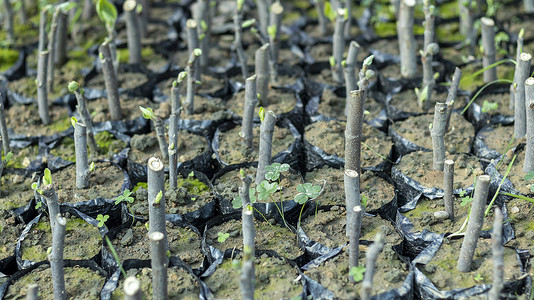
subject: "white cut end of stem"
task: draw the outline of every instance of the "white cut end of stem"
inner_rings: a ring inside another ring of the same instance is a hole
[[[529,53],[526,53],[524,52],[520,54],[520,60],[525,61],[530,61],[532,57],[533,56]]]
[[[495,25],[495,23],[493,19],[485,17],[482,17],[481,19],[481,23],[486,26],[491,27]]]
[[[151,157],[148,162],[148,166],[151,170],[155,171],[159,171],[163,170],[164,166],[164,165],[159,158],[153,157]]]
[[[479,181],[490,182],[491,178],[489,175],[480,175],[478,178]]]
[[[58,224],[60,224],[62,226],[66,226],[67,222],[67,220],[64,216],[63,218],[59,213],[57,216],[57,220]]]
[[[412,7],[416,5],[416,0],[403,0],[403,3],[407,6]]]
[[[137,4],[135,0],[126,0],[123,5],[123,7],[124,11],[129,11],[127,12],[134,10],[136,8],[136,4]]]
[[[257,75],[255,74],[251,76],[246,79],[248,81],[252,81],[256,80]]]
[[[124,291],[125,295],[129,296],[133,296],[138,293],[141,288],[141,285],[139,280],[133,276],[130,276],[126,278],[124,282]]]
[[[453,165],[456,163],[452,160],[448,159],[449,160],[445,160],[444,163],[444,164],[449,165]]]
[[[193,29],[197,28],[197,22],[193,19],[188,19],[186,23],[186,26],[191,29]]]
[[[276,1],[271,6],[271,11],[276,14],[278,15],[283,13],[284,9],[280,2]]]
[[[361,206],[355,206],[353,209],[354,212],[357,213],[361,212],[362,210]]]
[[[359,176],[358,172],[355,170],[347,169],[344,171],[345,175],[347,175],[349,177],[355,178]]]
[[[152,241],[162,241],[164,238],[164,234],[161,232],[156,231],[149,234],[149,239]]]
[[[525,84],[526,85],[534,85],[534,77],[530,77],[526,79]]]

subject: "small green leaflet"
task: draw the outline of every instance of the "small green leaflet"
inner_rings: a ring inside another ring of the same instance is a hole
[[[96,220],[100,221],[99,222],[97,226],[99,227],[103,227],[104,223],[109,219],[109,215],[106,215],[98,214]]]
[[[73,116],[70,121],[71,121],[71,125],[75,128],[77,126],[75,126],[77,122],[77,119]]]
[[[72,82],[69,82],[68,87],[69,92],[73,93],[74,92],[79,88],[79,86],[78,82],[74,81],[70,81]]]
[[[156,204],[159,204],[163,196],[161,189],[154,200],[155,205]]]
[[[51,172],[47,167],[44,171],[43,181],[43,185],[47,185],[52,184],[52,181]]]
[[[311,199],[315,198],[319,196],[321,191],[321,187],[317,185],[314,185],[310,183],[306,183],[304,184],[300,184],[297,186],[297,190],[299,193],[294,197],[294,201],[300,204],[303,204],[310,199]]]
[[[278,188],[278,184],[276,182],[270,183],[264,179],[256,189],[258,193],[258,199],[262,201],[265,201],[269,199],[270,195],[274,194]]]
[[[330,1],[325,1],[324,6],[324,15],[333,22],[336,18],[337,15],[335,10],[332,7],[330,3]]]
[[[115,6],[107,0],[97,0],[96,3],[96,11],[100,19],[105,23],[108,28],[113,28],[118,14]]]
[[[352,267],[349,271],[349,276],[353,278],[355,282],[359,282],[363,280],[366,269],[363,265],[360,265],[356,267]]]
[[[490,102],[486,100],[484,100],[482,107],[482,112],[485,113],[498,109],[498,103],[496,102]]]
[[[139,106],[139,107],[142,112],[143,118],[147,119],[151,119],[155,116],[152,109],[150,107],[146,108]]]
[[[265,118],[265,109],[262,107],[260,107],[259,112],[260,121],[263,122]]]
[[[230,235],[231,234],[227,233],[218,232],[218,241],[219,243],[223,243],[227,240]]]
[[[529,181],[533,179],[534,179],[534,171],[530,171],[524,176],[524,180]]]
[[[280,173],[288,171],[290,166],[287,164],[274,163],[265,167],[266,172],[265,175],[265,179],[272,181],[278,180]]]
[[[274,40],[276,37],[277,30],[276,25],[270,25],[269,27],[268,25],[267,32],[270,38]]]

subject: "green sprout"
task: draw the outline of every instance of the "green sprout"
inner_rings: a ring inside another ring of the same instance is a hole
[[[152,108],[149,107],[145,108],[141,106],[139,106],[139,108],[142,112],[143,119],[144,118],[150,120],[154,120],[155,116],[156,117],[152,109]]]
[[[218,241],[219,243],[223,243],[229,238],[230,234],[228,233],[226,233],[218,232]]]
[[[132,203],[134,202],[134,198],[131,195],[133,192],[128,189],[123,190],[123,194],[118,196],[115,200],[115,205],[117,205],[122,202]]]
[[[70,81],[68,85],[68,89],[70,93],[74,93],[79,87],[79,83],[75,81]]]
[[[482,111],[483,113],[487,113],[491,111],[497,110],[498,108],[498,103],[496,102],[490,102],[486,100],[484,100],[482,107]]]
[[[325,1],[324,6],[324,14],[332,23],[335,20],[337,15],[335,10],[332,7],[330,3],[330,1]]]
[[[44,171],[43,181],[43,185],[48,185],[52,184],[52,181],[51,172],[47,167]]]
[[[260,119],[260,121],[263,122],[265,118],[265,109],[262,107],[259,108],[259,114],[258,112]]]
[[[100,228],[103,227],[105,222],[109,219],[109,215],[106,215],[98,214],[96,218],[99,222],[97,226]]]
[[[334,68],[336,64],[336,61],[334,56],[330,56],[329,59],[329,63],[332,68]]]
[[[72,127],[75,127],[76,123],[78,122],[76,118],[73,116],[72,116],[70,120],[71,122]]]
[[[484,277],[479,273],[477,273],[474,277],[473,279],[478,283],[482,282],[484,281]]]
[[[460,204],[461,206],[465,206],[472,202],[473,201],[473,197],[469,196],[471,195],[466,195],[466,191],[464,190],[463,189],[460,193],[460,195],[462,202]]]
[[[154,203],[157,204],[159,204],[163,196],[163,194],[161,190],[160,190],[158,194],[157,193],[155,200],[154,198]]]
[[[273,39],[277,38],[276,37],[277,29],[276,25],[270,25],[269,27],[268,25],[267,31],[268,35]]]
[[[267,180],[274,181],[278,179],[280,175],[280,173],[289,171],[290,166],[286,163],[282,164],[278,163],[273,163],[273,164],[266,166],[265,169],[266,170],[265,177]]]
[[[359,265],[356,267],[352,267],[349,271],[349,276],[352,277],[355,282],[359,282],[363,280],[366,269],[363,265]]]
[[[254,19],[250,19],[245,21],[242,23],[242,28],[247,28],[252,26],[256,24],[256,20]]]
[[[180,83],[182,83],[185,78],[187,77],[187,72],[185,71],[183,71],[179,73],[177,78],[177,82]]]
[[[97,14],[101,20],[102,21],[106,24],[107,30],[109,31],[115,26],[115,22],[117,18],[118,14],[115,6],[107,0],[97,0],[96,3],[96,10]]]

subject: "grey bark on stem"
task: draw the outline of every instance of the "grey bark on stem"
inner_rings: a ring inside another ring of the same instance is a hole
[[[534,1],[532,0],[523,0],[523,3],[524,9],[526,13],[533,13],[534,11]]]
[[[445,154],[445,145],[444,140],[446,123],[447,119],[447,104],[439,102],[435,104],[434,117],[431,133],[433,149],[433,169],[436,170],[443,171],[444,166]]]
[[[420,92],[418,104],[421,109],[427,112],[430,108],[432,100],[432,94],[435,84],[433,68],[432,67],[433,55],[437,54],[439,50],[439,46],[435,43],[430,43],[428,47],[424,51],[421,56],[421,58],[423,69],[423,76],[422,89]]]
[[[447,108],[447,120],[445,130],[445,132],[448,132],[448,130],[450,122],[451,113],[455,102],[457,97],[457,93],[459,86],[460,81],[462,74],[462,72],[460,68],[456,67],[455,70],[454,74],[452,78],[451,84],[449,87],[448,95],[446,100]]]
[[[162,154],[162,158],[163,160],[167,160],[169,159],[169,155],[168,146],[165,136],[165,128],[164,123],[162,119],[156,116],[153,120],[154,126],[156,133],[157,138],[159,147]]]
[[[423,49],[425,49],[426,50],[431,43],[434,43],[435,39],[434,37],[435,35],[434,25],[435,21],[435,16],[434,11],[435,7],[432,5],[430,5],[429,0],[424,0],[423,3],[424,3],[423,10],[425,16],[424,27],[424,44]]]
[[[460,14],[460,33],[465,36],[465,44],[468,48],[470,56],[475,54],[476,31],[474,25],[474,12],[472,8],[472,0],[468,0],[466,1],[460,1],[458,2]]]
[[[253,147],[253,122],[254,112],[256,105],[258,101],[256,89],[256,75],[252,75],[252,76],[246,79],[245,86],[245,92],[244,105],[242,125],[241,132],[241,136],[247,149],[247,151],[251,151]]]
[[[4,105],[2,100],[4,97],[5,90],[0,90],[0,133],[2,145],[2,149],[5,157],[6,154],[10,152],[10,147],[9,145],[10,141],[5,116],[5,112]]]
[[[258,16],[259,28],[260,33],[263,37],[267,38],[268,34],[267,29],[269,25],[269,14],[270,0],[258,0],[257,2],[256,0]]]
[[[55,229],[52,232],[52,251],[49,257],[51,271],[52,275],[52,279],[54,299],[66,299],[67,297],[65,289],[64,266],[63,258],[67,219],[63,217],[59,214],[56,215]]]
[[[520,32],[518,35],[516,47],[516,61],[513,82],[510,86],[510,99],[509,108],[510,110],[514,110],[515,104],[515,93],[516,87],[515,82],[517,82],[517,78],[520,72],[519,69],[519,64],[520,56],[523,50],[524,38],[523,34],[524,32],[522,28]]]
[[[414,21],[414,9],[416,2],[415,0],[401,0],[401,2],[397,24],[397,34],[399,43],[401,75],[405,78],[413,78],[417,76],[416,46],[415,38],[413,33]]]
[[[361,292],[361,300],[369,300],[371,296],[372,287],[372,283],[375,272],[377,259],[384,246],[384,241],[381,233],[378,233],[373,244],[368,247],[366,254],[366,261],[367,259],[366,269],[362,283]]]
[[[270,8],[269,23],[269,27],[274,28],[274,34],[268,32],[271,54],[272,61],[275,67],[278,61],[278,56],[280,45],[280,35],[281,27],[282,15],[284,11],[284,8],[281,3],[277,0],[272,4]],[[277,73],[273,69],[272,72]]]
[[[266,107],[269,105],[269,101],[268,96],[270,75],[269,62],[269,52],[270,44],[266,43],[259,48],[255,53],[255,61],[256,83],[256,90],[259,95],[259,99],[261,106]]]
[[[74,92],[77,102],[77,111],[81,118],[82,122],[87,128],[87,142],[91,151],[95,156],[98,152],[98,147],[94,135],[94,131],[91,118],[86,104],[87,102],[84,93],[78,84],[78,88]]]
[[[350,96],[350,92],[357,89],[356,68],[357,57],[360,49],[360,45],[355,41],[350,41],[349,48],[346,61],[345,62],[344,73],[345,77],[346,97],[346,102],[348,104]],[[348,105],[345,105],[345,115],[347,115]]]
[[[200,48],[200,44],[198,34],[198,25],[196,21],[192,19],[188,19],[186,23],[187,37],[188,49],[188,53],[193,53],[194,49]],[[193,77],[195,81],[200,81],[201,79],[200,60],[194,60],[194,67],[195,71]]]
[[[48,91],[53,91],[54,87],[54,82],[55,60],[55,54],[57,49],[58,43],[57,44],[59,16],[61,12],[61,7],[56,7],[53,14],[50,26],[50,29],[48,39],[49,43],[48,44],[48,54],[49,52],[47,63],[47,78],[46,82]]]
[[[454,187],[453,189],[454,179],[454,166],[455,162],[452,160],[445,160],[444,163],[444,204],[445,210],[448,214],[450,220],[454,222],[454,200],[453,195]]]
[[[179,128],[178,130],[179,118],[179,114],[174,113],[170,115],[169,124],[169,147],[168,151],[169,155],[169,189],[173,190],[177,189],[177,174],[178,152],[178,136]]]
[[[151,253],[152,281],[152,286],[153,290],[152,295],[153,299],[158,300],[163,300],[167,299],[167,286],[168,278],[167,274],[168,262],[169,260],[166,254],[167,250],[166,239],[166,234],[162,232],[158,231],[153,231],[149,234]]]
[[[347,17],[347,21],[345,22],[344,31],[344,37],[347,41],[348,40],[351,38],[351,29],[353,21],[352,14],[352,1],[346,1],[345,4],[345,8],[347,12],[348,16]]]
[[[129,54],[129,60],[128,60],[130,64],[142,64],[141,47],[141,35],[140,22],[139,17],[136,10],[137,6],[137,0],[126,0],[123,5],[124,14],[125,14],[127,34],[127,42]],[[143,6],[143,11],[145,8]]]
[[[241,71],[244,81],[248,76],[247,61],[247,57],[243,48],[242,37],[242,20],[243,16],[241,10],[236,10],[234,17],[234,47],[236,51],[241,67]]]
[[[8,41],[13,42],[15,41],[14,26],[14,14],[12,6],[10,0],[3,0],[4,10],[4,26],[7,33],[7,37]]]
[[[364,97],[363,99],[364,92],[361,90],[355,90],[350,92],[349,102],[347,102],[348,107],[346,128],[345,133],[345,170],[355,170],[359,175],[361,172],[361,145],[363,121],[363,113]]]
[[[482,17],[481,20],[482,36],[483,58],[483,69],[488,67],[496,62],[495,32],[494,27],[495,27],[495,23],[493,19],[485,17]],[[497,79],[497,71],[496,67],[488,69],[484,71],[483,76],[484,83],[488,83]]]
[[[394,10],[394,14],[396,19],[398,19],[398,15],[400,10],[400,4],[401,0],[390,0],[390,2]]]
[[[529,77],[525,82],[526,111],[527,126],[526,131],[526,143],[525,158],[523,167],[523,171],[526,173],[534,171],[534,77]]]
[[[47,62],[49,55],[48,51],[39,51],[38,58],[37,78],[36,82],[37,86],[37,98],[39,115],[42,123],[46,125],[50,124],[50,117],[48,103],[47,78]]]
[[[333,81],[337,83],[342,83],[344,79],[343,72],[343,65],[342,67],[343,55],[345,46],[344,27],[346,20],[346,11],[340,7],[336,12],[337,14],[335,22],[335,26],[333,38],[333,52],[334,64],[331,64],[332,71]]]
[[[67,60],[67,50],[66,45],[67,47],[68,26],[67,21],[68,21],[68,17],[67,13],[61,10],[58,16],[58,22],[56,35],[55,40],[55,53],[53,57],[54,61],[57,66],[62,66]]]
[[[355,206],[353,210],[353,222],[347,226],[351,227],[350,231],[349,242],[349,270],[354,267],[358,267],[359,263],[358,261],[359,255],[359,241],[361,230],[362,210],[362,206]],[[354,278],[350,277],[351,281],[354,282]]]
[[[349,225],[354,224],[354,207],[361,206],[360,183],[360,176],[358,172],[354,170],[350,169],[345,169],[344,174],[344,186],[346,209],[346,225],[346,236],[350,238],[352,227]]]
[[[265,113],[265,118],[261,124],[260,129],[260,138],[258,160],[258,165],[256,177],[255,181],[256,185],[260,185],[261,181],[265,180],[265,167],[271,163],[272,140],[276,121],[278,116],[272,111],[270,110]]]
[[[254,300],[254,287],[255,275],[254,254],[245,246],[243,253],[243,258],[241,272],[239,279],[240,279],[240,287],[242,294],[242,300]]]
[[[488,295],[488,300],[498,300],[500,293],[504,286],[503,280],[504,276],[504,252],[502,242],[503,220],[503,214],[499,207],[495,208],[495,213],[493,225],[492,238],[492,249],[493,271],[493,283]]]
[[[93,17],[96,11],[95,5],[94,5],[92,0],[82,0],[84,1],[83,3],[82,14],[81,16],[82,20],[88,20]]]
[[[327,32],[327,21],[326,17],[324,13],[324,0],[315,0],[314,2],[314,6],[317,12],[318,17],[318,21],[320,34],[321,36],[325,36]]]
[[[243,184],[239,189],[239,194],[242,200],[242,221],[243,243],[243,249],[248,248],[251,252],[252,257],[256,256],[255,255],[255,231],[253,215],[253,210],[249,195],[249,190],[252,179],[250,176],[245,176],[247,177],[241,178]]]
[[[525,80],[529,77],[530,69],[530,65],[532,56],[528,53],[521,53],[519,61],[517,62],[518,66],[518,71],[517,81],[513,83],[515,87],[514,96],[515,105],[514,106],[514,136],[517,138],[521,138],[525,136],[527,127],[526,114],[525,86]]]
[[[193,15],[198,25],[199,24],[201,25],[197,27],[197,33],[199,37],[199,43],[202,50],[203,54],[200,58],[200,66],[203,70],[208,64],[209,60],[209,56],[211,33],[211,25],[210,4],[210,0],[197,0],[193,10]]]
[[[142,9],[140,13],[138,13],[139,26],[140,32],[140,37],[143,38],[147,37],[147,30],[149,21],[149,17],[151,9],[150,0],[140,0],[139,2],[141,6]]]
[[[29,284],[27,288],[26,300],[39,300],[38,291],[39,293],[39,285],[38,285],[34,283],[33,284]]]
[[[198,56],[202,55],[202,51],[198,48],[192,51],[186,67],[187,79],[187,87],[186,96],[185,111],[188,116],[194,114],[194,98],[196,86],[195,74],[198,71],[196,67],[196,61]],[[196,50],[200,50],[200,55],[199,51]]]
[[[77,121],[75,124],[74,137],[76,160],[76,187],[79,189],[84,189],[89,187],[89,181],[90,173],[88,163],[87,137],[86,126]]]
[[[165,188],[164,165],[160,159],[152,157],[148,161],[147,169],[148,169],[147,175],[149,212],[149,234],[155,232],[160,232],[164,234],[166,240],[167,233],[165,223]],[[158,201],[158,194],[161,193],[160,199]]]
[[[465,273],[471,271],[471,267],[474,254],[482,227],[486,202],[489,190],[490,176],[486,175],[480,175],[477,180],[473,200],[468,223],[461,249],[457,265],[458,270]]]
[[[112,121],[118,121],[122,119],[122,113],[118,89],[117,74],[114,69],[112,54],[110,47],[109,41],[104,41],[99,48],[99,57],[102,64],[102,70],[104,77],[105,85],[107,93],[108,103],[110,113]]]
[[[181,91],[181,87],[183,79],[187,74],[186,72],[182,72],[178,77],[178,81],[173,81],[171,88],[171,114],[179,114],[181,111],[180,95]]]
[[[124,299],[127,300],[141,300],[143,299],[143,295],[141,287],[141,282],[134,276],[128,276],[124,281]]]
[[[49,216],[56,216],[60,213],[60,209],[59,205],[58,196],[52,184],[50,184],[43,187],[43,191],[42,195],[46,201],[46,203],[48,207]],[[56,219],[52,217],[50,217],[50,222],[52,233],[53,233],[55,227]]]

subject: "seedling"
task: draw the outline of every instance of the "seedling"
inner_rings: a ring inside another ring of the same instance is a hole
[[[476,281],[474,282],[481,283],[484,281],[484,277],[479,273],[478,273],[472,278]]]
[[[295,195],[294,200],[296,202],[302,205],[299,215],[298,225],[297,228],[300,228],[300,223],[303,210],[305,206],[305,204],[308,200],[312,200],[318,197],[321,193],[322,189],[320,186],[311,184],[312,183],[306,183],[302,184],[299,184],[297,187],[298,194]]]
[[[119,60],[117,54],[115,42],[116,32],[115,28],[115,24],[118,15],[116,7],[111,3],[107,0],[96,0],[96,11],[98,15],[101,20],[105,24],[108,34],[108,38],[110,49],[115,75],[118,75],[118,64]]]
[[[482,107],[482,109],[481,109],[483,113],[487,113],[491,111],[496,111],[498,108],[498,103],[494,102],[490,102],[486,100],[484,100]]]
[[[131,221],[134,222],[135,221],[135,217],[131,209],[130,204],[134,203],[134,199],[131,195],[133,194],[133,191],[128,190],[130,189],[125,189],[123,192],[123,194],[118,196],[115,200],[115,203],[113,204],[117,205],[121,203],[121,202],[125,202],[129,211],[132,216],[133,220]],[[134,189],[138,187],[139,186],[139,182],[138,184]]]
[[[100,228],[104,226],[105,222],[109,219],[109,215],[106,215],[98,214],[96,218],[99,222],[97,226]]]
[[[353,282],[359,282],[363,280],[366,269],[363,265],[360,265],[356,267],[352,267],[349,271],[349,277],[353,277],[351,278],[355,281]]]
[[[162,154],[162,158],[166,161],[169,157],[169,151],[166,139],[165,138],[165,133],[164,124],[162,119],[156,115],[150,107],[145,108],[141,106],[139,106],[142,113],[143,118],[148,120],[152,120],[155,128],[158,142],[160,150]]]
[[[230,234],[228,233],[226,233],[218,232],[218,241],[219,243],[223,243],[229,238]]]

